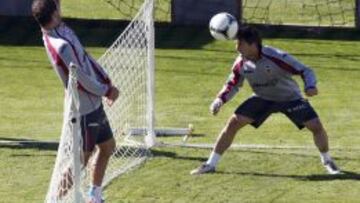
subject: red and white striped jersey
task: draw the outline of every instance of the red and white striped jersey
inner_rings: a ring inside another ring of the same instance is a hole
[[[289,54],[272,47],[266,46],[261,49],[261,58],[255,62],[245,59],[240,56],[236,59],[232,68],[232,72],[224,86],[217,96],[222,99],[223,102],[227,102],[238,92],[244,81],[246,79],[250,85],[255,95],[267,100],[276,101],[290,101],[302,98],[302,94],[298,85],[292,77],[294,75],[300,75],[304,82],[305,90],[316,87],[316,77],[313,71],[309,68],[301,63]]]
[[[97,109],[102,104],[102,97],[108,94],[111,86],[111,82],[108,76],[104,70],[85,50],[72,30],[63,23],[59,26],[51,30],[43,30],[43,39],[47,54],[54,69],[61,80],[65,88],[67,88],[69,70],[69,66],[71,62],[77,65],[78,84],[80,105],[80,114],[83,115],[87,114]]]

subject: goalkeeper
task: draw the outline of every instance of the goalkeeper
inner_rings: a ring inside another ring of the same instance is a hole
[[[226,125],[219,135],[216,144],[207,161],[198,168],[191,171],[192,175],[214,172],[217,164],[222,155],[230,146],[238,130],[249,124],[257,128],[273,113],[279,112],[286,115],[299,129],[306,128],[311,131],[316,146],[320,152],[321,161],[323,165],[330,174],[336,174],[341,173],[329,154],[328,139],[327,134],[317,114],[308,101],[303,98],[299,86],[291,76],[296,75],[301,76],[304,82],[304,90],[307,97],[311,97],[317,95],[316,78],[312,70],[298,61],[289,54],[275,48],[267,46],[262,46],[262,40],[257,31],[251,27],[245,26],[239,30],[237,37],[237,46],[236,48],[240,55],[235,61],[229,79],[209,108],[215,116],[224,104],[234,97],[234,96],[242,86],[245,79],[247,80],[253,90],[254,94],[250,97],[237,108],[234,113],[229,119]]]
[[[90,202],[96,203],[101,202],[102,195],[101,187],[108,161],[115,147],[115,143],[112,132],[102,105],[102,97],[106,98],[108,105],[112,105],[117,100],[119,93],[118,89],[111,84],[111,81],[103,69],[84,49],[74,32],[62,22],[58,2],[53,0],[35,0],[32,5],[32,12],[34,17],[39,24],[43,35],[44,45],[50,61],[66,90],[70,63],[74,63],[77,67],[76,70],[78,77],[78,84],[80,105],[81,123],[81,131],[83,139],[84,163],[85,167],[91,154],[97,145],[99,152],[98,157],[96,157],[95,165],[92,170],[92,176],[91,180],[92,184],[90,188],[89,195]]]

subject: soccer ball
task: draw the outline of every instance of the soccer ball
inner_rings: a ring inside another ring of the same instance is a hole
[[[235,39],[238,29],[239,26],[237,21],[235,17],[232,15],[228,13],[224,12],[216,14],[212,17],[209,23],[209,29],[211,34],[215,39],[220,40],[228,40]]]

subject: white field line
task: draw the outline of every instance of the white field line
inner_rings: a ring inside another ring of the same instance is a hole
[[[316,150],[316,147],[311,145],[302,145],[304,146],[298,145],[276,145],[256,144],[232,144],[230,148],[235,150],[238,149],[297,149]],[[162,147],[178,147],[191,148],[208,149],[212,149],[214,146],[214,144],[204,143],[192,143],[194,144],[188,143],[166,143],[162,142],[157,144],[157,146]],[[343,147],[337,146],[335,147],[331,147],[331,150],[350,150],[348,151],[356,150],[360,150],[360,147]]]
[[[238,149],[293,149],[316,150],[316,147],[312,145],[278,145],[256,144],[232,144],[230,148],[235,150]],[[159,142],[154,146],[157,147],[178,147],[189,148],[208,149],[212,149],[214,146],[214,144],[208,143],[171,143]],[[58,141],[20,141],[4,140],[0,140],[0,147],[3,146],[19,146],[34,145],[32,146],[39,145],[54,145],[58,144]],[[346,151],[359,150],[360,152],[360,147],[335,146],[330,148],[332,150],[341,150]]]

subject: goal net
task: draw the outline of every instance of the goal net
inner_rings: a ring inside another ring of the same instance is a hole
[[[112,179],[125,172],[137,166],[147,159],[151,154],[148,148],[155,144],[153,103],[154,97],[154,42],[153,17],[153,0],[145,0],[137,14],[118,38],[99,60],[99,62],[106,70],[112,80],[113,85],[120,89],[120,98],[110,107],[104,105],[116,142],[116,149],[110,159],[108,165],[102,186],[106,186]],[[55,166],[46,198],[46,202],[83,202],[85,198],[85,194],[90,183],[90,171],[98,154],[96,150],[86,166],[82,166],[81,155],[82,144],[78,119],[79,115],[76,106],[77,84],[76,79],[76,75],[72,73],[69,78],[69,82],[68,89],[65,101],[65,109],[62,133]]]
[[[318,26],[351,27],[355,26],[355,8],[356,0],[230,0],[233,1],[238,1],[241,6],[242,15],[241,16],[243,23],[269,24],[274,25],[295,25]],[[103,3],[108,5],[117,10],[120,15],[124,18],[128,17],[137,10],[140,0],[103,0]],[[169,21],[172,14],[172,0],[157,0],[157,6],[155,10],[157,21]],[[195,6],[198,1],[194,0],[194,4],[188,4],[184,3],[192,1],[184,1],[183,6],[183,10],[188,10]],[[213,11],[205,10],[209,8],[203,6],[196,8],[198,15]],[[228,2],[222,2],[220,1],[216,3],[221,7],[223,6],[219,4],[228,4]],[[210,0],[207,2],[216,2]]]
[[[295,25],[317,27],[317,26],[344,27],[352,27],[359,26],[360,22],[360,0],[231,0],[227,1],[215,0],[188,0],[184,1],[178,0],[153,0],[156,2],[154,12],[156,22],[172,22],[179,15],[185,15],[184,20],[192,18],[197,19],[205,15],[207,19],[210,12],[211,16],[217,12],[222,12],[218,9],[226,9],[222,11],[232,12],[235,10],[243,23],[269,25]],[[61,3],[65,5],[63,12],[67,17],[105,19],[132,19],[134,15],[138,10],[143,0],[102,0],[96,4],[96,8],[104,12],[93,14],[87,12],[90,5],[87,0],[78,0],[76,6],[70,0],[65,0]],[[177,8],[185,12],[180,14],[176,12]],[[183,24],[187,24],[192,22],[183,22]],[[214,6],[208,6],[211,2]],[[232,8],[236,5],[240,8]],[[174,22],[180,24],[182,22]]]
[[[68,84],[64,102],[64,110],[62,131],[55,165],[45,203],[46,202],[50,203],[63,202],[81,202],[80,186],[81,178],[82,158],[82,154],[81,150],[82,140],[80,129],[80,119],[77,86],[76,71],[74,67],[70,67]]]
[[[355,26],[355,0],[278,0],[243,0],[242,5],[243,14],[242,15],[242,19],[244,23],[255,23],[279,25],[296,25],[319,26],[333,26],[337,27],[350,26]]]

